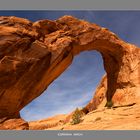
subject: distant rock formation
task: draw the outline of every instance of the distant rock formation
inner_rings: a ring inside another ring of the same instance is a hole
[[[92,100],[87,106],[88,111],[95,109],[103,100],[105,96],[107,100],[106,106],[119,105],[125,105],[133,102],[138,104],[140,97],[140,48],[125,42],[119,38],[112,32],[95,24],[69,16],[64,16],[54,21],[46,20],[38,21],[34,23],[26,19],[15,17],[5,17],[1,16],[0,19],[0,120],[4,120],[0,125],[0,129],[4,128],[3,123],[9,119],[20,119],[19,111],[34,99],[43,93],[52,82],[70,65],[75,55],[76,55],[83,51],[87,51],[96,50],[101,53],[103,59],[106,76],[102,81],[96,91],[95,97]],[[25,127],[21,129],[28,129],[25,121]],[[12,125],[10,129],[14,129]]]

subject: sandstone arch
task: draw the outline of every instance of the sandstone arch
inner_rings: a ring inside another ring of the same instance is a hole
[[[19,118],[19,111],[26,105],[41,94],[49,85],[54,80],[70,65],[72,61],[74,56],[83,51],[97,50],[102,55],[104,63],[104,67],[106,71],[107,75],[107,81],[106,94],[108,105],[110,105],[111,101],[115,104],[126,104],[130,102],[138,102],[140,94],[140,59],[139,61],[140,53],[140,49],[133,45],[125,42],[119,38],[113,33],[107,29],[86,21],[77,19],[71,16],[65,16],[53,21],[43,20],[33,23],[25,19],[14,17],[0,17],[0,104],[0,118]],[[50,28],[49,32],[44,31]],[[37,25],[41,23],[41,25]],[[36,26],[38,27],[36,30]]]

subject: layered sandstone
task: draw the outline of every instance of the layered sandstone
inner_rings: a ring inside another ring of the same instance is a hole
[[[95,110],[105,97],[107,101],[106,106],[126,105],[133,103],[139,103],[140,95],[140,49],[133,45],[125,42],[118,37],[113,33],[107,29],[86,21],[77,19],[71,16],[64,16],[54,21],[46,20],[38,21],[34,23],[26,19],[14,17],[0,17],[0,119],[6,118],[5,121],[9,119],[20,119],[19,111],[34,99],[43,93],[52,82],[71,64],[74,57],[76,55],[83,51],[87,51],[96,50],[101,53],[103,59],[106,76],[102,81],[96,91],[95,97],[91,101],[86,107],[88,111]]]

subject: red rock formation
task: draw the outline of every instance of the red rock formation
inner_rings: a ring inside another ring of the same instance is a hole
[[[29,125],[27,121],[26,123],[23,119],[19,118],[10,119],[6,118],[2,118],[1,120],[0,118],[0,130],[28,130],[29,129]]]
[[[0,17],[0,118],[18,118],[20,110],[34,99],[40,95],[49,85],[51,83],[72,63],[73,57],[83,51],[96,50],[100,52],[103,58],[104,63],[104,67],[107,73],[106,86],[102,95],[106,95],[107,99],[107,106],[116,105],[122,105],[130,103],[139,101],[140,93],[140,59],[139,61],[140,53],[140,49],[132,44],[129,44],[123,41],[110,31],[95,24],[90,23],[83,20],[79,20],[71,16],[64,16],[55,21],[43,20],[33,23],[29,20],[15,17]],[[96,98],[96,94],[95,97],[97,103],[96,107],[100,102]],[[99,87],[96,92],[100,92]]]
[[[103,101],[104,99],[105,101],[106,94],[105,96],[107,89],[107,79],[106,74],[102,79],[94,94],[94,96],[88,104],[84,107],[85,111],[87,111],[87,113],[96,109],[97,109],[97,108]]]

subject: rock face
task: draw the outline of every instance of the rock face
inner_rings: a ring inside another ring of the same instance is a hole
[[[26,123],[23,119],[19,118],[17,118],[11,119],[4,118],[0,119],[0,130],[28,130],[29,129],[29,125],[27,121]]]
[[[64,16],[55,21],[45,20],[38,21],[34,23],[26,19],[14,17],[0,17],[0,118],[15,119],[20,119],[19,111],[25,106],[42,93],[71,63],[75,55],[76,55],[83,51],[96,50],[101,53],[104,62],[104,66],[106,73],[106,77],[102,81],[96,91],[95,97],[93,99],[87,106],[87,110],[93,110],[103,101],[103,97],[106,97],[107,101],[107,106],[128,104],[133,102],[138,104],[140,97],[140,50],[139,48],[131,44],[125,42],[119,38],[113,33],[108,30],[97,25],[86,21],[77,19],[71,16]]]
[[[94,96],[88,104],[84,107],[87,112],[90,112],[96,109],[98,109],[96,108],[100,106],[99,105],[103,104],[104,107],[106,105],[103,103],[106,103],[106,97],[107,85],[107,79],[106,74],[102,79],[94,94],[96,94]],[[102,101],[104,101],[105,99],[105,102]]]

